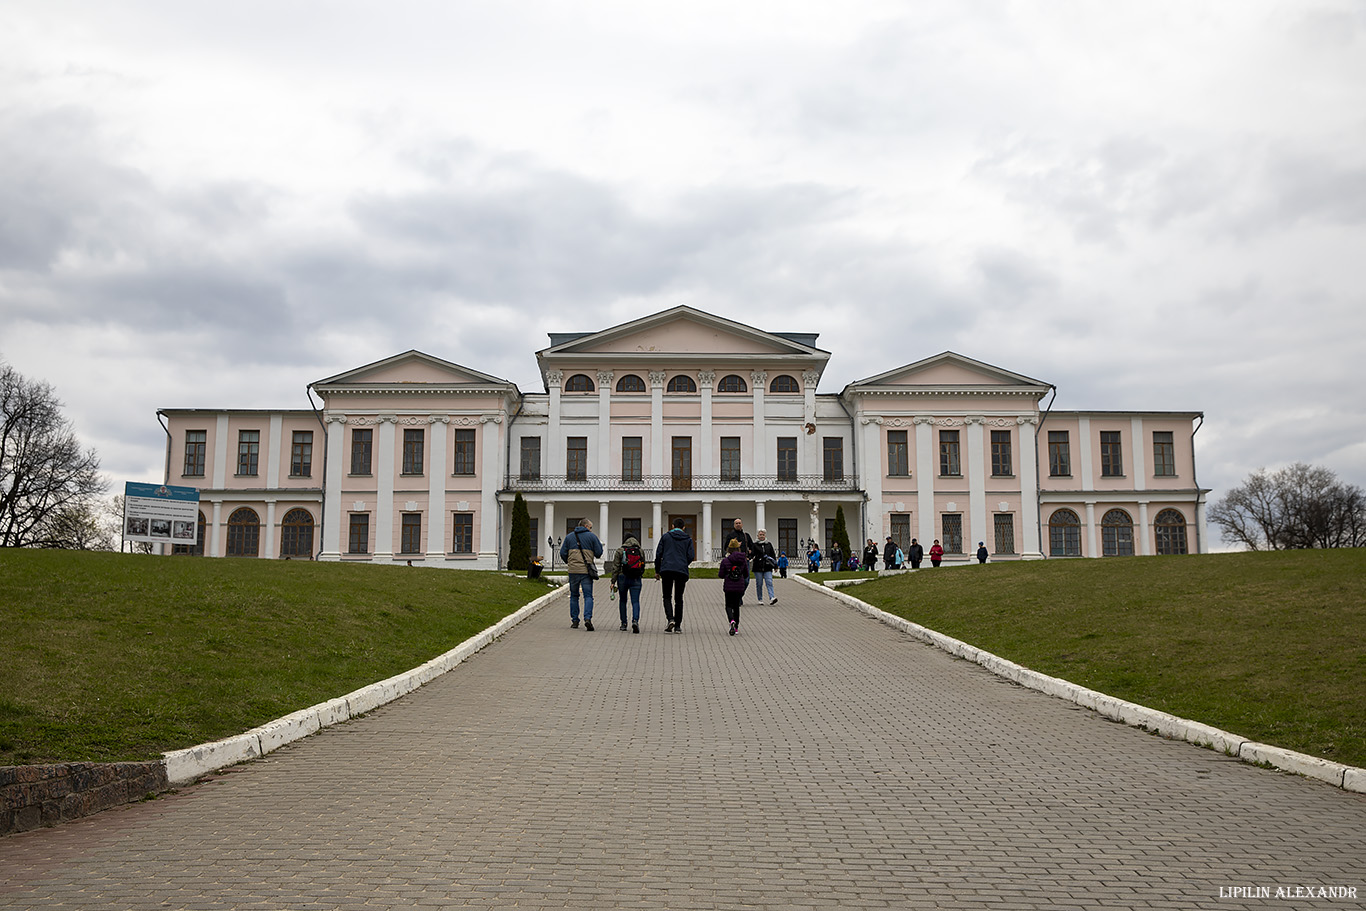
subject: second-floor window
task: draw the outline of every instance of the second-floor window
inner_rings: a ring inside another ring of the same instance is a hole
[[[940,476],[961,476],[961,470],[959,430],[941,430],[939,434],[940,446]]]
[[[720,441],[721,473],[721,480],[734,482],[741,480],[741,458],[740,437],[722,437]]]
[[[797,477],[797,437],[779,437],[777,441],[777,457],[776,468],[778,480],[787,481],[795,481]]]
[[[1117,431],[1100,431],[1100,441],[1101,473],[1102,477],[1123,477],[1123,463],[1121,439],[1121,433]]]
[[[311,460],[313,437],[312,431],[295,431],[292,435],[291,462],[290,475],[294,477],[311,477]]]
[[[904,430],[889,430],[887,435],[888,447],[888,476],[899,477],[905,477],[909,475],[908,441],[908,432]]]
[[[403,441],[402,475],[419,475],[423,473],[424,446],[424,431],[420,429],[404,429]]]
[[[588,450],[587,437],[568,437],[567,442],[566,465],[566,480],[586,480],[587,476]]]
[[[258,465],[260,445],[260,433],[256,430],[244,430],[239,432],[239,446],[237,476],[254,476],[258,474]]]
[[[371,464],[373,431],[369,429],[353,429],[351,439],[351,475],[371,475]]]
[[[206,431],[202,430],[186,431],[184,469],[182,473],[185,476],[203,476],[205,472],[206,446]]]
[[[1067,477],[1071,475],[1070,462],[1070,444],[1068,431],[1049,431],[1048,438],[1048,445],[1050,476],[1055,477]]]
[[[1153,435],[1154,465],[1153,472],[1155,476],[1164,477],[1174,477],[1176,473],[1174,458],[1174,437],[1171,431],[1155,431]]]
[[[838,437],[825,437],[823,441],[823,457],[824,479],[828,481],[838,481],[843,480],[843,439]]]
[[[642,480],[643,462],[643,454],[642,437],[622,437],[622,480],[629,481],[638,481]]]
[[[992,471],[993,476],[1006,477],[1013,475],[1012,460],[1012,447],[1010,431],[993,431],[991,433],[991,449]]]
[[[537,437],[522,437],[520,451],[520,479],[525,480],[540,480],[541,474],[541,439]]]
[[[475,474],[475,431],[471,429],[456,429],[454,437],[454,461],[453,474],[471,476]]]

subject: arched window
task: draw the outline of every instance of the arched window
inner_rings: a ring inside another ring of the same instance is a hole
[[[1133,524],[1130,515],[1122,509],[1113,509],[1106,512],[1102,520],[1102,552],[1104,556],[1132,556],[1134,552]]]
[[[1058,509],[1051,514],[1049,522],[1050,556],[1081,556],[1080,535],[1080,521],[1076,513],[1069,509]]]
[[[197,541],[193,544],[174,544],[172,550],[174,555],[187,555],[204,556],[206,521],[204,514],[201,510],[198,514],[197,529]]]
[[[644,382],[638,375],[632,374],[627,374],[618,381],[616,387],[616,391],[620,393],[645,393],[647,388]]]
[[[245,506],[234,511],[229,518],[227,529],[227,556],[255,557],[259,555],[259,533],[260,525],[259,518],[255,511]]]
[[[801,391],[801,387],[795,378],[790,375],[783,374],[774,378],[770,384],[770,392],[775,393],[797,393]]]
[[[295,508],[285,514],[281,528],[281,557],[311,559],[314,524],[313,516],[305,509]]]
[[[596,390],[593,382],[586,374],[575,374],[566,381],[565,388],[565,392],[592,392]]]
[[[670,393],[697,393],[697,388],[696,382],[689,376],[683,374],[679,374],[670,378],[666,387],[666,391]]]
[[[748,391],[747,384],[739,375],[731,374],[722,378],[717,387],[717,391],[721,393],[744,393]]]
[[[1187,540],[1187,526],[1183,514],[1174,509],[1165,509],[1158,513],[1155,522],[1156,547],[1158,555],[1184,554],[1188,553]]]

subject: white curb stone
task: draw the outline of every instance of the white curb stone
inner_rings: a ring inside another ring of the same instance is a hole
[[[1208,747],[1251,763],[1266,763],[1278,769],[1321,780],[1346,790],[1366,793],[1366,769],[1347,766],[1286,749],[1258,743],[1214,727],[1120,699],[1034,671],[963,642],[884,611],[858,599],[796,575],[795,579],[805,586],[822,591],[829,596],[947,652],[978,664],[996,674],[1024,686],[1074,703],[1111,719],[1168,737]]]
[[[255,734],[245,733],[218,741],[164,754],[168,782],[173,786],[188,783],[209,772],[244,761],[257,758],[262,755],[259,739]]]

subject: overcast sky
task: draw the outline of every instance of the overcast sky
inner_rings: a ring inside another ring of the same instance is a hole
[[[162,481],[165,443],[157,407],[307,407],[306,383],[412,348],[541,390],[533,354],[553,331],[596,330],[682,303],[768,330],[815,332],[832,355],[820,392],[948,350],[1058,385],[1058,409],[1201,410],[1207,419],[1197,438],[1198,481],[1219,496],[1253,469],[1306,460],[1366,487],[1366,280],[1366,4],[1341,0],[1178,2],[753,2],[256,2],[0,0],[0,359],[55,386],[83,442],[96,447],[111,481]]]

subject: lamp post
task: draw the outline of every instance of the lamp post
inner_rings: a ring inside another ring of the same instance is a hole
[[[551,570],[554,571],[554,562],[557,550],[553,535],[547,537],[547,543],[550,550],[551,562]]]

